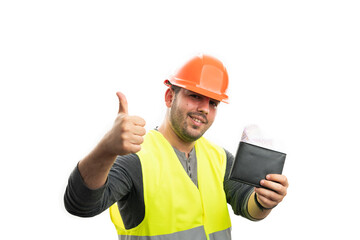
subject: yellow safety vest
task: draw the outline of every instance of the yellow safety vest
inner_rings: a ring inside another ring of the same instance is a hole
[[[208,239],[215,240],[230,240],[231,223],[225,193],[223,187],[223,182],[226,166],[226,153],[223,149],[211,143],[203,137],[196,141],[195,147],[198,169],[198,189],[184,170],[172,146],[158,131],[152,130],[147,133],[141,151],[137,153],[141,161],[144,193],[145,213],[143,221],[136,227],[125,230],[123,222],[116,203],[110,207],[110,215],[118,233],[119,239],[123,240],[168,240],[204,240]]]

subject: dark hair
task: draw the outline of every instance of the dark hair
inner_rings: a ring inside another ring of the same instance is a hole
[[[175,96],[176,95],[180,92],[181,88],[181,87],[174,85],[169,82],[168,83],[173,91],[175,92]]]
[[[175,94],[178,94],[181,89],[182,88],[174,85],[173,85],[170,87],[174,90]]]

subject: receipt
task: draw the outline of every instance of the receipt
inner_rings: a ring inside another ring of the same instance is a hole
[[[241,139],[241,141],[251,144],[266,148],[272,149],[273,147],[273,140],[268,138],[266,138],[264,137],[262,132],[260,129],[258,125],[252,124],[254,125],[249,125],[244,128],[243,133]]]

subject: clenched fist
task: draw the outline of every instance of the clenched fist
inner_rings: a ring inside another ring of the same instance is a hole
[[[136,116],[132,116],[128,115],[128,105],[127,100],[124,94],[117,92],[116,94],[119,100],[119,108],[118,115],[115,120],[114,124],[112,128],[105,136],[104,142],[104,146],[109,154],[116,155],[124,155],[140,151],[141,147],[140,145],[143,143],[143,136],[145,135],[146,131],[144,127],[146,123],[144,119],[140,117]]]

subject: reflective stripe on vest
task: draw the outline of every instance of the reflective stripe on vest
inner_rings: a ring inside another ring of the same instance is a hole
[[[142,222],[137,226],[131,229],[125,229],[116,203],[110,207],[111,218],[117,230],[120,240],[127,240],[151,240],[179,239],[196,240],[200,239],[223,240],[231,239],[230,234],[231,224],[227,206],[226,197],[223,188],[223,182],[226,166],[226,155],[223,149],[211,143],[204,138],[197,139],[195,146],[198,168],[198,189],[186,173],[176,155],[175,151],[166,139],[159,132],[152,130],[147,133],[141,151],[137,153],[141,162],[143,178],[145,212],[145,216]]]
[[[187,240],[206,240],[205,230],[204,230],[203,226],[201,226],[196,228],[183,231],[165,235],[153,236],[140,236],[122,235],[118,235],[118,239],[121,240],[182,240],[186,239]],[[210,240],[224,240],[231,239],[231,228],[228,228],[228,229],[210,234],[209,237]]]

